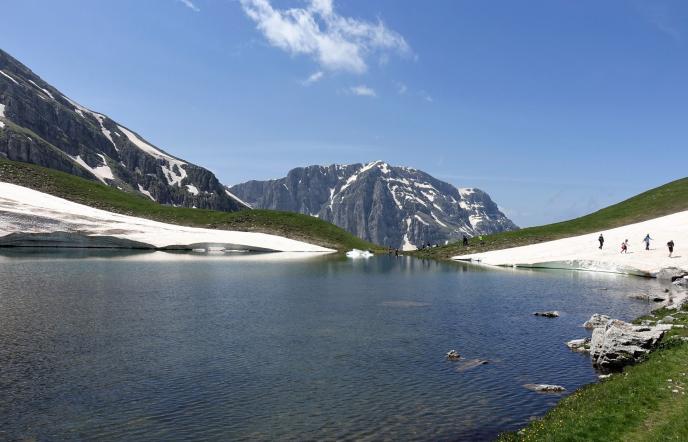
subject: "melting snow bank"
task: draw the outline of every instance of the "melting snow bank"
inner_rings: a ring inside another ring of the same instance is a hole
[[[353,249],[345,253],[348,258],[369,258],[373,256],[374,256],[374,254],[368,251],[364,251],[357,249]]]
[[[478,262],[488,265],[516,267],[563,269],[619,273],[646,276],[656,276],[661,269],[671,267],[688,270],[688,210],[674,214],[609,230],[537,244],[470,255],[456,256],[451,259]],[[628,238],[630,246],[627,254],[620,254],[620,244]],[[643,239],[649,233],[654,240],[649,250],[645,250]],[[672,239],[676,245],[672,259],[670,258],[666,243]],[[605,239],[603,250],[599,249],[598,237],[601,232]]]
[[[11,246],[86,247],[171,249],[188,250],[202,248],[207,250],[214,249],[292,252],[335,252],[330,249],[270,234],[195,228],[163,223],[109,212],[76,203],[20,186],[0,182],[0,245]]]

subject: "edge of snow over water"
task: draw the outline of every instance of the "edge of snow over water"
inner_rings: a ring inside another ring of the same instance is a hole
[[[24,187],[8,183],[0,182],[0,238],[12,234],[49,234],[59,232],[67,232],[92,237],[110,237],[145,244],[155,248],[182,248],[197,245],[208,245],[232,248],[241,247],[254,250],[288,252],[334,252],[334,250],[307,243],[269,234],[196,228],[170,224],[109,212],[73,202]]]
[[[483,264],[498,266],[553,268],[559,269],[580,270],[654,276],[663,268],[674,267],[688,270],[688,210],[674,214],[599,232],[531,245],[480,253],[456,256],[451,259],[479,262]],[[674,256],[670,259],[666,243],[671,240],[675,241]],[[627,254],[620,253],[621,244],[625,239],[629,239],[629,249]],[[648,233],[652,239],[649,251],[645,249],[643,239]],[[598,237],[601,232],[605,239],[603,250],[599,249]]]

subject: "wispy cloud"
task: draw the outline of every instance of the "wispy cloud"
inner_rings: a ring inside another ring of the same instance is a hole
[[[669,36],[676,41],[682,41],[682,33],[678,23],[680,22],[670,10],[669,5],[661,2],[647,1],[640,1],[636,3],[637,9],[657,30]]]
[[[187,7],[195,12],[200,12],[200,9],[190,0],[177,0],[186,6]]]
[[[369,68],[366,60],[371,54],[378,53],[384,58],[390,52],[401,54],[410,54],[411,50],[404,38],[398,33],[387,28],[381,20],[370,22],[340,15],[336,11],[332,0],[308,0],[307,5],[301,8],[279,9],[274,8],[269,0],[240,0],[244,12],[256,23],[258,28],[270,44],[293,55],[307,55],[313,58],[324,70],[363,73]]]
[[[398,94],[401,95],[405,95],[408,90],[408,89],[407,85],[401,82],[397,82],[396,85]]]
[[[435,101],[434,100],[432,96],[430,94],[423,90],[422,90],[418,93],[421,98],[427,102],[431,103]]]
[[[317,71],[309,76],[308,78],[302,81],[302,85],[307,86],[308,86],[319,81],[324,77],[324,73],[321,71]]]
[[[349,92],[355,95],[360,96],[372,97],[376,97],[377,95],[374,89],[371,88],[364,85],[357,85],[359,86],[354,86],[349,89]]]

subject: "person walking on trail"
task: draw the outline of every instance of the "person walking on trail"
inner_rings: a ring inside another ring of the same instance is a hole
[[[621,253],[626,253],[628,252],[628,248],[629,242],[627,238],[621,245]]]
[[[599,243],[599,249],[601,250],[603,248],[604,240],[603,234],[600,234],[598,239]]]
[[[648,233],[644,239],[643,240],[644,244],[645,242],[645,250],[649,250],[650,245],[650,241],[653,240]]]
[[[469,242],[468,244],[468,238],[464,233],[463,238],[463,246],[468,246]]]
[[[669,252],[669,257],[672,257],[674,246],[674,242],[675,241],[671,240],[667,243],[667,245]]]

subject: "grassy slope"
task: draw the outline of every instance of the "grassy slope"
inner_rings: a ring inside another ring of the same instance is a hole
[[[619,203],[585,216],[568,221],[558,223],[484,236],[484,242],[482,246],[473,240],[468,248],[464,247],[459,242],[432,249],[417,251],[415,255],[425,258],[447,259],[457,255],[521,246],[578,235],[601,232],[605,230],[654,218],[682,211],[688,210],[688,178],[683,178],[643,193]]]
[[[168,223],[205,228],[269,233],[307,242],[339,250],[347,250],[352,248],[367,249],[376,249],[375,245],[362,240],[334,225],[310,216],[293,213],[264,210],[247,210],[231,213],[200,209],[178,208],[158,204],[145,197],[120,191],[102,184],[76,177],[72,175],[30,164],[0,159],[0,180],[27,187],[72,201],[105,210],[114,212]]]
[[[613,375],[610,379],[581,388],[563,400],[543,417],[519,432],[501,435],[500,441],[542,441],[609,440],[640,441],[688,440],[688,343],[679,338],[688,336],[688,329],[674,329],[664,338],[662,348],[650,354],[645,362],[628,368],[622,373]],[[688,308],[684,307],[682,312],[673,312],[663,309],[650,316],[640,319],[657,319],[670,314],[678,319],[676,323],[688,326]]]

